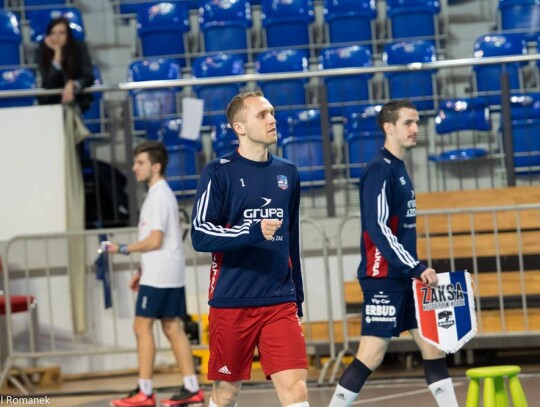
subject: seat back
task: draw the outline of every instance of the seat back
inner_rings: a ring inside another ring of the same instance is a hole
[[[349,168],[349,177],[352,179],[359,179],[362,173],[363,167],[373,159],[378,151],[383,147],[385,138],[384,134],[377,123],[377,118],[383,105],[362,105],[347,108],[344,113],[344,138],[346,142]]]
[[[361,43],[371,49],[371,42],[373,38],[373,26],[372,21],[377,17],[376,0],[325,0],[323,10],[325,21],[328,27],[328,35],[330,43],[344,43],[353,42],[356,44]]]
[[[229,153],[237,149],[239,144],[238,138],[234,132],[227,123],[225,119],[217,122],[213,127],[211,136],[213,149],[215,153],[216,157],[220,157]]]
[[[177,3],[163,2],[144,7],[139,7],[137,16],[138,28],[138,33],[141,43],[142,55],[146,57],[151,56],[167,56],[178,55],[176,58],[181,67],[185,66],[185,59],[182,54],[185,54],[184,34],[190,30],[189,17],[189,12],[185,3]]]
[[[356,102],[370,100],[369,80],[374,76],[371,74],[365,74],[361,75],[352,75],[328,77],[324,79],[327,90],[327,98],[330,105],[329,112],[331,116],[339,116],[343,115],[343,108],[349,104]],[[319,69],[330,69],[354,67],[369,67],[373,65],[371,51],[367,47],[355,45],[356,46],[331,47],[323,48],[319,57]]]
[[[436,29],[436,21],[435,17],[440,11],[440,4],[438,0],[387,0],[387,16],[390,21],[390,26],[391,38],[395,40],[400,39],[412,39],[422,37],[422,39],[435,43]]]
[[[146,130],[150,135],[158,131],[164,118],[175,115],[177,111],[176,97],[181,88],[170,87],[172,88],[165,88],[133,91],[131,94],[133,98],[133,114],[135,130]],[[134,62],[128,67],[128,82],[134,82],[160,80],[172,80],[181,78],[181,69],[179,64],[174,60],[162,58],[151,58]]]
[[[475,89],[480,96],[484,96],[490,105],[497,105],[501,103],[500,84],[500,76],[503,70],[508,74],[510,90],[514,93],[519,92],[521,88],[521,68],[525,63],[514,62],[512,63],[500,64],[478,65],[473,66]],[[486,34],[476,39],[473,48],[473,54],[475,58],[515,55],[523,55],[527,54],[527,47],[525,37],[520,34]]]
[[[452,99],[441,101],[439,105],[439,110],[435,120],[437,134],[445,134],[463,130],[489,131],[491,128],[490,114],[488,105],[486,100],[482,98],[461,98],[459,99]]]
[[[540,166],[540,96],[536,93],[525,93],[510,97],[511,117],[511,123],[514,151],[514,166],[517,168],[530,167],[536,167]],[[533,171],[538,174],[539,169],[535,168]]]
[[[435,70],[424,70],[418,71],[390,72],[385,74],[387,79],[390,99],[410,99],[416,106],[418,110],[433,110],[435,105],[434,100],[436,96],[434,93]],[[383,62],[388,65],[404,65],[417,62],[424,63],[432,62],[436,61],[436,50],[434,46],[430,41],[416,40],[412,41],[404,41],[388,44],[384,47]]]
[[[194,92],[199,99],[203,99],[205,115],[203,122],[206,126],[212,124],[212,116],[222,116],[225,109],[231,99],[239,93],[242,85],[241,83],[227,83],[220,85],[198,85],[193,87]],[[195,78],[203,78],[225,76],[243,75],[244,71],[243,62],[242,58],[236,55],[222,54],[200,57],[194,60],[192,67],[192,73]]]
[[[282,147],[283,157],[291,161],[298,167],[299,177],[301,182],[320,181],[324,181],[325,177],[324,172],[324,163],[322,145],[322,140],[320,136],[309,136],[307,137],[290,137],[282,141]]]
[[[255,63],[255,72],[263,74],[285,72],[304,72],[308,70],[308,53],[302,50],[275,50],[260,53],[257,57]],[[308,80],[303,78],[301,79],[295,79],[264,81],[259,81],[258,85],[274,106],[297,106],[305,105],[307,102],[305,86]]]
[[[19,65],[21,61],[20,58],[20,46],[22,42],[22,38],[19,23],[17,17],[12,12],[0,10],[0,66],[8,66]]]
[[[536,41],[536,37],[540,32],[540,4],[533,0],[499,0],[498,6],[501,22],[501,30],[506,31],[520,32],[526,36],[528,41]]]
[[[34,74],[29,69],[2,69],[0,72],[0,90],[11,90],[32,89],[36,87],[36,82]],[[6,98],[0,98],[0,107],[13,107],[30,106],[34,104],[35,100],[35,96],[30,96],[28,97]]]
[[[56,18],[63,17],[69,21],[69,25],[73,33],[74,38],[78,40],[84,40],[85,36],[85,32],[82,15],[77,8],[69,7],[43,9],[35,10],[32,14],[30,19],[31,39],[34,42],[41,42],[45,37],[48,25],[51,20]]]
[[[251,8],[248,1],[244,0],[233,2],[229,0],[204,0],[199,13],[199,18],[200,28],[203,33],[204,43],[204,48],[206,52],[228,51],[236,51],[237,55],[241,56],[244,61],[247,61],[247,55],[245,51],[249,48],[248,36],[249,30],[252,25]]]
[[[30,21],[32,15],[35,11],[45,7],[49,8],[56,7],[66,7],[66,0],[23,0],[22,5],[24,6],[25,14],[25,19]]]
[[[314,20],[314,11],[313,0],[261,0],[261,14],[262,24],[265,30],[266,46],[270,48],[276,47],[280,47],[284,48],[298,46],[308,46],[310,43],[310,25]]]

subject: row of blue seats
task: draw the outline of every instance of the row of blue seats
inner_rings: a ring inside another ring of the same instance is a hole
[[[320,113],[317,109],[297,111],[290,119],[291,134],[280,141],[281,155],[293,162],[298,166],[301,181],[310,185],[323,183],[325,179],[324,172],[323,148]],[[378,126],[376,119],[383,105],[365,105],[347,108],[344,120],[343,134],[346,150],[347,177],[356,181],[361,175],[362,169],[372,158],[384,142],[384,135]],[[540,166],[540,138],[537,133],[540,128],[540,94],[524,94],[512,98],[512,128],[516,168],[523,167]],[[198,173],[196,157],[200,148],[196,142],[180,138],[181,120],[171,120],[163,122],[163,129],[156,138],[165,143],[172,158],[173,166],[166,174],[173,189],[181,196],[186,190],[195,190]],[[487,132],[491,130],[490,111],[486,100],[481,98],[449,99],[441,103],[436,118],[436,133],[441,135],[468,130]],[[213,146],[217,157],[221,156],[237,148],[238,144],[237,137],[226,123],[221,123],[213,132]],[[461,148],[463,149],[445,151],[439,155],[429,157],[435,162],[473,159],[486,155],[487,151],[476,148]],[[284,124],[278,122],[278,129]]]

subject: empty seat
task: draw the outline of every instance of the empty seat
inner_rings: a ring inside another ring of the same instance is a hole
[[[198,85],[192,86],[197,98],[204,100],[204,108],[205,116],[202,122],[206,125],[212,124],[212,116],[223,116],[226,108],[231,99],[240,92],[242,84],[238,82],[215,85]],[[236,55],[220,54],[215,55],[200,57],[194,60],[192,67],[192,73],[195,78],[204,78],[240,75],[244,74],[243,62],[242,58]]]
[[[326,85],[330,116],[343,116],[343,107],[356,102],[370,100],[371,96],[370,87],[370,81],[373,76],[372,74],[362,74],[360,75],[353,75],[325,77],[324,81]],[[331,47],[322,49],[319,58],[319,69],[330,69],[354,67],[369,67],[373,65],[371,52],[367,47],[361,46],[345,46],[341,47]]]
[[[41,42],[45,37],[49,23],[53,19],[63,17],[69,21],[69,25],[72,31],[74,38],[78,40],[84,40],[85,36],[85,31],[82,16],[78,9],[69,7],[63,7],[65,8],[44,9],[40,9],[33,12],[30,19],[31,39],[34,42]]]
[[[33,13],[37,10],[45,8],[60,7],[65,7],[67,1],[63,0],[23,0],[22,3],[25,13],[25,19],[30,20]]]
[[[222,121],[216,123],[213,127],[211,137],[213,150],[215,153],[216,157],[220,157],[229,153],[237,149],[239,144],[238,138],[234,132],[230,127],[227,122],[222,120]]]
[[[435,120],[437,134],[446,134],[463,130],[489,131],[491,127],[489,108],[485,99],[481,98],[461,98],[457,99],[452,99],[441,101],[439,105],[439,110]]]
[[[34,74],[29,69],[2,69],[0,72],[0,90],[13,90],[32,89],[36,87]],[[35,100],[35,96],[30,96],[26,97],[0,98],[0,107],[13,107],[30,106],[34,104]]]
[[[440,5],[438,0],[387,0],[387,14],[390,24],[390,36],[393,40],[402,39],[412,39],[417,38],[431,41],[435,44],[437,32],[436,16],[440,11]]]
[[[138,14],[139,8],[144,7],[148,7],[156,3],[152,1],[146,2],[135,2],[132,0],[120,0],[119,3],[119,10],[120,14]]]
[[[327,26],[328,38],[330,43],[345,45],[352,42],[356,44],[364,45],[372,50],[371,42],[374,37],[374,29],[373,20],[377,17],[376,0],[324,0],[324,16]]]
[[[92,133],[96,134],[102,132],[102,108],[101,104],[103,95],[100,91],[99,93],[93,93],[93,100],[89,108],[83,115],[84,120],[87,127]],[[102,83],[100,70],[98,66],[94,65],[93,69],[94,81],[93,85],[101,85]]]
[[[260,53],[256,58],[255,67],[255,71],[262,74],[286,72],[304,72],[308,70],[308,62],[307,53],[303,50],[275,50]],[[307,103],[306,92],[305,86],[307,82],[307,78],[302,78],[298,79],[273,80],[269,81],[259,81],[258,85],[268,99],[276,107],[291,106],[302,107]]]
[[[131,92],[133,104],[133,114],[135,130],[147,130],[147,136],[151,137],[160,129],[162,120],[176,115],[177,111],[177,95],[182,89],[174,86],[169,88],[149,89],[136,90]],[[181,79],[181,69],[179,64],[173,60],[162,58],[152,58],[134,62],[128,67],[128,81],[133,82]]]
[[[324,157],[322,147],[322,137],[320,115],[319,110],[314,109],[300,111],[295,114],[292,125],[292,133],[294,136],[288,137],[282,141],[282,147],[283,157],[293,162],[298,168],[300,178],[301,182],[322,181],[325,179],[324,168]]]
[[[500,77],[502,72],[507,72],[509,81],[509,87],[512,93],[520,92],[522,80],[520,68],[526,64],[526,62],[510,62],[512,63],[499,64],[477,65],[473,66],[475,89],[479,96],[484,96],[490,105],[499,105],[501,102],[501,94]],[[527,53],[527,48],[525,38],[522,34],[488,34],[480,37],[474,42],[474,58],[495,57],[513,55],[523,55]]]
[[[349,178],[357,180],[360,178],[364,166],[371,161],[372,161],[376,154],[384,145],[385,137],[377,122],[377,118],[383,105],[365,105],[346,108],[344,112],[344,138],[346,142],[348,163],[349,167]]]
[[[511,31],[521,33],[525,35],[529,41],[537,41],[537,36],[540,32],[540,4],[535,0],[499,0],[498,5],[500,16],[500,28],[504,31]]]
[[[434,109],[435,89],[435,76],[436,70],[409,70],[401,72],[389,72],[385,74],[387,81],[390,99],[410,99],[416,106],[418,110],[430,110]],[[413,63],[427,63],[436,61],[436,50],[433,44],[428,41],[417,40],[413,41],[404,41],[385,45],[383,56],[383,63],[390,65],[405,65]]]
[[[510,98],[511,116],[511,123],[514,152],[514,166],[518,169],[522,169],[521,173],[528,173],[533,170],[529,167],[534,167],[536,174],[540,169],[540,139],[540,95],[536,93],[526,93],[524,94],[515,95]]]
[[[184,56],[186,48],[184,34],[190,30],[189,17],[189,13],[186,4],[180,3],[161,2],[145,7],[140,7],[137,14],[138,28],[138,35],[141,43],[142,55],[146,57],[159,56],[165,56],[171,58],[175,58],[182,67],[186,65]]]
[[[309,46],[311,40],[310,29],[310,25],[314,20],[314,9],[312,0],[261,0],[261,18],[265,33],[266,46],[270,48],[276,47],[287,48],[291,48],[295,46]]]
[[[487,101],[483,98],[461,98],[441,101],[439,105],[439,110],[435,118],[436,130],[438,135],[450,134],[450,140],[446,140],[442,139],[438,144],[441,152],[428,158],[432,161],[439,162],[443,162],[459,160],[467,160],[485,156],[488,152],[485,147],[484,143],[485,139],[480,139],[478,132],[489,132],[491,128],[490,114]],[[460,134],[464,131],[470,131],[466,138]]]
[[[248,0],[242,0],[235,1],[225,0],[204,0],[200,12],[199,22],[204,41],[204,49],[207,53],[225,51],[230,54],[235,53],[241,56],[244,61],[247,61],[246,49],[250,48],[249,35],[249,30],[252,26],[251,9]]]
[[[21,61],[20,54],[21,56],[20,46],[22,42],[22,38],[18,21],[16,17],[12,12],[6,11],[0,11],[0,66],[8,66],[19,65]]]

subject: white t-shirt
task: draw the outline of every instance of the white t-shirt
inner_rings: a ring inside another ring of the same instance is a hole
[[[178,211],[177,201],[173,192],[165,180],[159,180],[150,188],[142,206],[138,227],[139,240],[143,240],[149,236],[152,230],[162,231],[164,235],[161,249],[141,253],[141,259],[142,274],[140,284],[160,288],[183,287],[185,283],[185,260]]]

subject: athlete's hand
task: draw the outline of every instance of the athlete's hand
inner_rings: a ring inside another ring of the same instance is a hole
[[[435,270],[431,268],[427,268],[420,276],[420,280],[425,284],[432,287],[436,287],[438,284],[438,278]]]
[[[139,269],[131,278],[130,282],[129,283],[129,288],[134,291],[137,292],[139,291],[139,283],[141,275],[141,271]]]
[[[276,232],[281,226],[283,222],[283,220],[271,219],[265,219],[261,220],[261,228],[263,235],[264,236],[266,240],[272,240]]]

